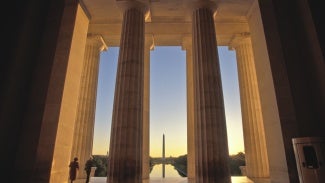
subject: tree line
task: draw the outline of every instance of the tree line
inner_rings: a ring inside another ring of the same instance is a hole
[[[230,172],[232,176],[242,176],[242,173],[240,169],[240,166],[245,166],[245,154],[242,152],[240,152],[235,155],[230,155],[229,158],[229,162]],[[98,167],[97,168],[94,175],[96,177],[106,177],[107,175],[107,166],[108,156],[104,155],[93,155],[94,166]],[[174,160],[172,165],[182,178],[183,177],[187,177],[187,153],[186,155],[182,155],[178,157],[173,158]],[[152,157],[150,157],[149,165],[150,167],[150,173],[152,169],[153,169],[154,165],[152,162]]]

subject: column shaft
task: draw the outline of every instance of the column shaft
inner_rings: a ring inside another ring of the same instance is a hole
[[[73,146],[71,154],[71,159],[78,156],[81,171],[79,171],[78,178],[86,178],[86,174],[83,170],[85,163],[89,158],[92,154],[93,135],[94,131],[95,111],[96,106],[97,86],[98,80],[99,64],[100,52],[107,48],[105,44],[100,36],[88,36],[85,50],[83,70],[81,75],[79,99],[78,103],[74,133]]]
[[[71,152],[73,144],[73,138],[75,123],[75,119],[77,111],[78,97],[80,86],[86,41],[89,20],[81,6],[78,4],[77,17],[76,22],[61,22],[62,25],[67,26],[71,24],[75,25],[74,29],[73,39],[75,42],[71,44],[58,45],[57,49],[56,64],[52,66],[55,68],[51,71],[52,76],[48,90],[48,96],[47,106],[44,112],[43,120],[47,121],[47,124],[42,124],[42,132],[39,137],[40,139],[39,144],[47,145],[39,148],[37,156],[41,157],[45,154],[53,156],[50,178],[50,183],[65,182],[68,177],[68,173],[66,170],[67,164],[70,160]],[[67,3],[65,11],[67,12],[67,17],[62,19],[68,20],[72,17],[70,13],[74,11],[73,3]],[[70,53],[68,64],[65,68],[62,68],[65,56],[60,54],[67,52],[68,49]],[[35,166],[38,170],[45,171],[43,161],[39,161]],[[67,33],[70,32],[62,28],[62,38],[67,39]],[[54,149],[53,154],[43,150],[50,148],[49,145],[53,145]],[[49,136],[56,137],[55,144],[54,146],[49,140]],[[57,94],[58,91],[62,91],[62,98],[58,99],[61,94]],[[57,113],[57,109],[59,109],[59,116],[52,116]],[[58,126],[54,126],[55,120],[58,120]],[[45,179],[40,179],[39,182],[46,182]],[[57,98],[56,102],[61,101],[58,103],[51,103]],[[62,76],[65,72],[66,69],[66,76]],[[63,82],[60,84],[56,83],[58,82]],[[35,177],[38,173],[34,173]],[[73,49],[78,48],[77,51]],[[38,182],[33,180],[32,182]],[[53,132],[56,128],[57,130]]]
[[[124,11],[118,65],[113,112],[108,165],[108,172],[107,183],[138,183],[142,181],[142,157],[143,135],[143,121],[144,69],[144,11],[136,1],[129,1],[125,3],[130,3]],[[133,2],[136,6],[131,6]]]
[[[150,142],[149,140],[150,136],[150,50],[154,48],[153,41],[153,36],[149,36],[145,38],[144,63],[144,95],[143,100],[144,98],[143,109],[143,160],[142,165],[143,163],[142,174],[143,182],[149,182],[150,167],[149,166],[149,154],[150,146],[149,148]]]
[[[252,49],[251,41],[249,37],[245,37],[236,42],[233,46],[236,50],[237,61],[241,100],[242,116],[246,157],[247,176],[251,178],[264,178],[269,177],[269,167],[267,155],[265,138],[263,120],[257,82],[256,73],[253,54]]]
[[[195,135],[194,128],[195,130],[194,121],[195,117],[194,102],[194,80],[193,69],[192,48],[192,42],[189,37],[185,37],[183,41],[183,50],[186,50],[186,71],[187,93],[187,172],[188,182],[195,182]]]
[[[198,8],[194,9],[192,16],[193,32],[193,50],[194,72],[195,104],[195,143],[196,149],[195,153],[196,159],[196,183],[203,183],[213,182],[217,183],[226,183],[231,182],[228,161],[229,156],[228,147],[226,125],[224,106],[222,90],[221,77],[218,57],[214,23],[213,16],[213,11],[207,6],[201,6]]]

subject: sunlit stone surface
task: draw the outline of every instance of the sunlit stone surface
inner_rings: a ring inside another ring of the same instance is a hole
[[[183,177],[175,178],[177,177],[167,178],[161,178],[157,177],[155,178],[150,178],[150,183],[188,183],[187,178],[181,178]],[[238,176],[234,177],[231,177],[232,183],[253,183],[253,181],[249,180],[247,177],[243,176]],[[106,183],[106,177],[92,177],[90,181],[90,183]]]
[[[158,46],[180,46],[185,37],[193,37],[193,61],[201,59],[195,56],[217,58],[209,54],[218,46],[229,46],[231,39],[239,33],[248,32],[251,36],[252,46],[256,69],[256,82],[252,80],[244,82],[246,87],[258,85],[252,93],[259,93],[262,118],[252,118],[256,121],[263,119],[266,144],[267,158],[269,162],[269,177],[271,182],[286,183],[298,183],[299,179],[292,142],[292,138],[307,136],[323,137],[325,129],[325,67],[322,37],[324,32],[320,28],[319,4],[314,1],[242,0],[220,1],[212,0],[217,3],[217,12],[213,17],[213,22],[207,20],[212,18],[207,10],[197,11],[193,23],[188,15],[187,5],[195,0],[124,0],[36,1],[11,4],[10,8],[20,19],[9,17],[10,29],[5,35],[11,38],[11,46],[6,46],[9,50],[3,51],[9,55],[9,61],[1,63],[0,122],[0,135],[1,156],[6,166],[1,173],[12,180],[1,182],[50,183],[65,183],[68,179],[68,165],[72,151],[79,92],[87,34],[101,35],[109,46],[119,46],[121,41],[120,53],[123,69],[118,72],[119,81],[116,85],[118,102],[114,101],[114,108],[111,144],[109,151],[111,159],[109,164],[108,173],[115,172],[124,180],[123,173],[136,174],[137,183],[141,182],[140,177],[149,173],[143,168],[148,161],[142,161],[143,156],[148,159],[147,149],[143,148],[146,141],[141,140],[149,135],[141,130],[145,120],[146,105],[145,94],[143,58],[144,37],[152,35],[153,42]],[[195,101],[194,106],[202,111],[190,116],[203,121],[213,115],[207,115],[210,107],[209,102],[223,97],[212,97],[215,89],[209,86],[216,77],[211,77],[211,64],[203,64],[203,73],[194,61],[195,75],[193,96],[201,95],[199,101],[203,108]],[[206,138],[201,134],[194,136],[202,139],[195,138],[195,148],[190,147],[189,154],[195,149],[195,161],[204,165],[194,171],[205,174],[199,177],[211,177],[208,171],[215,173],[213,168],[205,166],[205,162],[211,163],[215,155],[204,154],[208,148],[204,147],[197,152],[198,146],[209,146],[209,140],[215,138],[207,126],[213,123],[204,122],[195,132],[203,132],[207,129]],[[123,21],[123,13],[117,4],[135,2],[148,4],[147,13],[129,12],[127,21]],[[248,125],[260,124],[253,122],[242,126],[256,132],[264,131],[261,127]],[[247,105],[250,110],[241,110],[247,112],[258,109],[260,105]],[[255,138],[254,143],[261,140],[258,132],[253,135],[245,136]],[[249,149],[245,149],[246,158],[251,156]],[[206,26],[217,27],[216,33]],[[248,176],[255,182],[261,183],[251,176],[248,171]],[[202,79],[201,85],[196,85],[196,80]],[[217,142],[225,142],[225,138],[220,137]],[[210,2],[210,0],[196,0],[198,2]],[[202,32],[206,38],[198,39]],[[123,22],[129,27],[124,31]],[[246,75],[245,79],[249,79],[253,75]],[[246,94],[247,99],[255,99]],[[195,91],[204,88],[200,93]],[[135,34],[137,30],[143,34]],[[203,95],[205,90],[209,95]],[[265,145],[255,143],[260,147]],[[253,162],[254,167],[259,164]],[[198,164],[188,163],[193,166]],[[213,43],[217,38],[217,44]],[[131,156],[137,153],[137,157]]]
[[[187,177],[180,177],[180,176],[177,171],[176,171],[172,165],[167,164],[165,168],[166,174],[165,173],[166,178],[162,178],[162,165],[160,164],[161,165],[156,165],[154,166],[152,172],[151,170],[150,176],[149,183],[188,183],[188,181]],[[253,183],[253,181],[252,181],[245,176],[233,176],[232,178],[231,176],[232,183]],[[90,181],[92,183],[106,183],[106,177],[92,177]],[[263,183],[261,182],[256,182],[259,183]],[[142,182],[145,183],[147,182]]]

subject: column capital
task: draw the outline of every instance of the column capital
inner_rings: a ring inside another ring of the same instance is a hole
[[[217,7],[218,9],[216,2],[211,0],[191,0],[188,2],[189,1],[184,1],[184,7],[186,7],[186,15],[185,19],[188,21],[191,21],[192,17],[191,18],[193,11],[194,11],[201,8],[207,8],[211,10],[213,14],[213,17],[215,17],[217,13]]]
[[[146,34],[145,37],[145,48],[148,48],[148,46],[150,50],[154,50],[155,46],[154,39],[154,35],[152,34]]]
[[[87,44],[94,45],[92,46],[97,46],[100,52],[102,51],[106,51],[108,48],[108,47],[104,40],[102,36],[98,34],[88,34],[87,37]]]
[[[233,50],[237,48],[235,47],[242,45],[240,44],[250,43],[251,39],[251,34],[248,32],[241,32],[243,33],[234,34],[229,42],[228,47],[229,50]]]
[[[217,6],[216,2],[209,0],[195,0],[189,3],[189,8],[192,12],[198,9],[207,8],[211,10],[214,16],[217,12]]]
[[[192,49],[192,35],[187,35],[183,37],[182,40],[182,44],[181,47],[182,45],[182,50],[187,50]]]
[[[127,10],[134,8],[140,10],[144,13],[146,22],[147,21],[151,21],[151,15],[149,7],[149,0],[116,0],[116,3],[119,8],[123,13]]]

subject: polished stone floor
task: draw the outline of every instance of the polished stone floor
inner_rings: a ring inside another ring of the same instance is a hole
[[[150,173],[150,178],[149,182],[142,182],[145,183],[188,183],[188,181],[186,177],[180,177],[180,176],[172,165],[166,165],[165,168],[165,172],[166,178],[162,178],[162,166],[161,164],[159,165],[155,165],[153,169]],[[231,177],[232,183],[270,183],[263,180],[254,180],[254,182],[246,177],[247,176],[233,176]],[[106,183],[106,177],[91,177],[90,183]],[[85,181],[81,181],[80,183],[83,183]],[[79,182],[75,182],[78,183],[79,183]]]
[[[179,177],[178,178],[174,177],[176,178],[150,178],[150,183],[187,183],[187,178],[183,178]],[[249,180],[247,177],[243,176],[233,176],[232,179],[232,183],[253,183],[253,181]],[[90,183],[106,183],[106,177],[92,177],[90,181]]]
[[[159,165],[155,165],[153,169],[150,173],[150,178],[149,182],[142,182],[145,183],[188,183],[188,181],[186,177],[181,177],[172,165],[166,165],[165,168],[165,172],[166,178],[162,178],[162,166],[161,164]],[[231,177],[232,183],[270,183],[269,179],[257,179],[251,180],[245,176],[233,176]],[[90,183],[106,183],[106,177],[91,177]],[[82,183],[86,182],[83,180],[79,180],[81,181],[77,181],[74,183]]]

